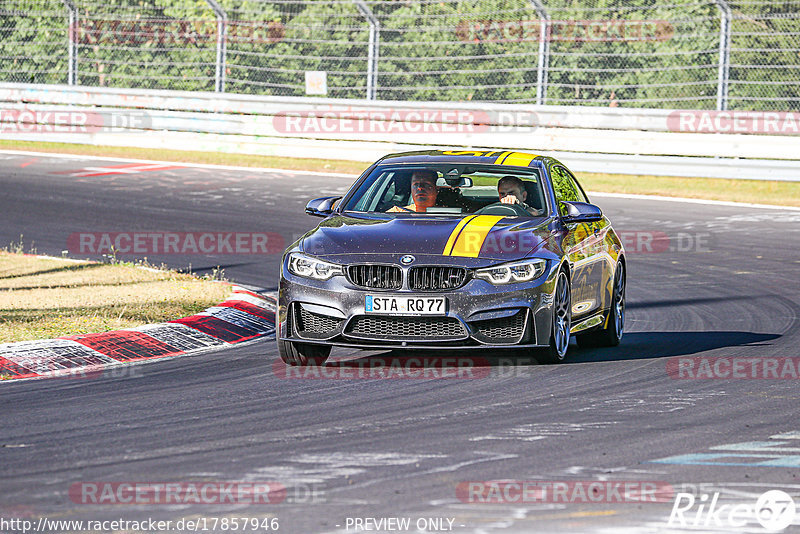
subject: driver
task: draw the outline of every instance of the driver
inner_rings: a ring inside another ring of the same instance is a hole
[[[519,178],[515,176],[504,176],[498,182],[497,186],[500,202],[504,204],[517,204],[533,216],[539,216],[543,214],[543,211],[528,205],[524,202],[527,198],[527,191],[523,181]]]
[[[436,185],[437,179],[437,174],[432,170],[417,170],[413,172],[411,180],[411,192],[413,203],[405,207],[395,206],[386,212],[404,212],[408,211],[415,212],[426,212],[427,208],[434,206],[437,200],[438,190]]]

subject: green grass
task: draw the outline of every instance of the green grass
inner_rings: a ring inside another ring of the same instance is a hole
[[[590,173],[576,173],[581,184],[587,191],[668,196],[789,206],[800,206],[800,182],[698,178],[600,174]]]
[[[0,343],[52,338],[69,335],[107,331],[176,319],[199,312],[224,300],[231,292],[231,286],[166,269],[142,269],[131,263],[115,263],[109,264],[45,258],[4,251],[0,255]]]
[[[800,206],[800,182],[721,179],[699,177],[693,178],[593,173],[575,173],[586,190],[603,192],[654,195],[792,206]],[[47,143],[0,140],[0,149],[18,150],[166,161],[288,169],[353,174],[359,174],[372,162],[356,162],[340,160],[305,159],[220,153],[117,147],[94,146],[58,143]]]

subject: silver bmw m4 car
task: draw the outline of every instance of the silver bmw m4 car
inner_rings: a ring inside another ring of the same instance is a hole
[[[590,201],[572,173],[556,159],[506,150],[482,151],[456,149],[389,154],[369,167],[342,197],[319,198],[307,203],[306,212],[324,219],[285,251],[282,261],[279,294],[277,341],[280,357],[289,365],[321,364],[334,346],[362,349],[489,350],[504,348],[531,350],[540,362],[563,362],[572,333],[581,346],[616,346],[623,335],[625,316],[626,260],[622,244],[607,218]]]

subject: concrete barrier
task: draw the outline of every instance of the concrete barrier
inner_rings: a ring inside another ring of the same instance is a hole
[[[436,147],[510,148],[554,155],[578,171],[751,179],[800,180],[800,154],[796,151],[800,137],[800,114],[545,106],[475,103],[366,101],[84,87],[0,84],[0,138],[105,145],[370,161],[390,152]]]

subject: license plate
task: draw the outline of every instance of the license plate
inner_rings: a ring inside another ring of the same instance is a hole
[[[369,313],[393,315],[446,315],[446,298],[435,296],[381,296],[365,295],[365,313]]]

